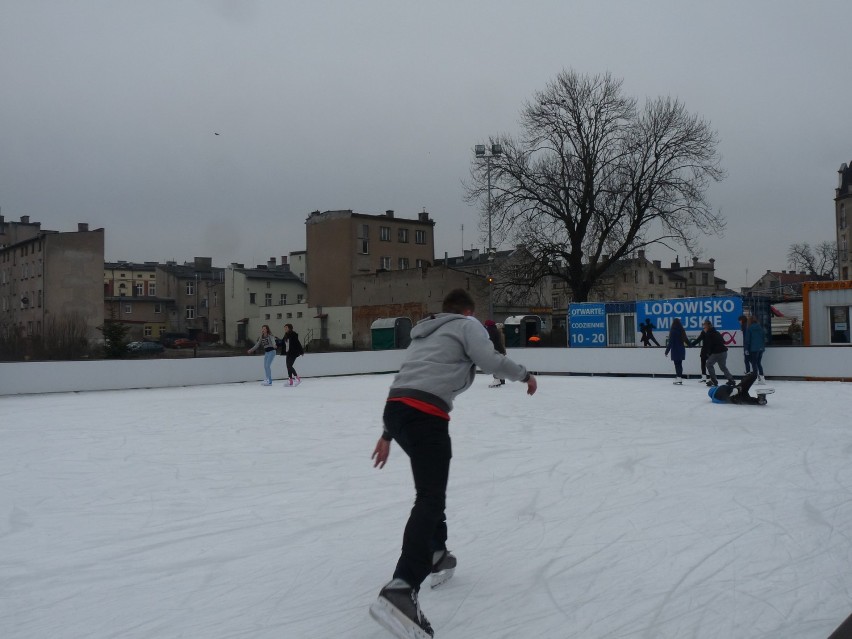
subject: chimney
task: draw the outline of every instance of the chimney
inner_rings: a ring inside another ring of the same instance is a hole
[[[393,218],[394,216],[394,211],[392,210],[386,210],[385,215],[389,218]]]
[[[29,224],[30,222],[30,216],[26,215],[22,216],[21,215],[20,222],[23,224]]]
[[[639,251],[638,249],[638,257],[640,260],[644,260],[645,258],[645,253],[644,249],[640,249]]]
[[[662,268],[661,265],[661,260],[654,260],[653,262],[654,266],[658,268]]]
[[[267,269],[271,269],[275,268],[276,264],[276,258],[274,257],[270,257],[267,263]]]
[[[429,220],[429,213],[424,210],[418,214],[418,217],[419,221],[424,222],[428,222]]]
[[[78,223],[78,232],[88,232],[89,228],[89,227],[88,223]]]
[[[693,257],[692,259],[693,261],[693,265],[694,267],[698,265],[698,259],[697,257]]]
[[[280,261],[281,265],[287,265],[288,263],[288,257],[286,256],[281,256],[281,257]]]
[[[715,260],[714,258],[710,258],[709,261],[711,268],[715,269]]]

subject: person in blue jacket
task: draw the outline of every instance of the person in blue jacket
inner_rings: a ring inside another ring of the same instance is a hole
[[[765,350],[765,332],[757,317],[751,316],[749,319],[748,327],[745,333],[744,344],[745,352],[751,364],[751,370],[757,373],[757,384],[765,384],[764,371],[762,365],[762,357]]]
[[[671,352],[671,358],[674,363],[676,377],[673,384],[678,385],[682,385],[683,371],[683,362],[685,358],[685,349],[689,342],[682,324],[679,318],[674,318],[669,333],[666,347],[664,355],[668,356]]]
[[[765,404],[765,398],[762,402],[759,398],[754,397],[749,394],[749,390],[757,378],[757,373],[753,370],[743,377],[739,384],[735,386],[726,385],[722,386],[714,386],[709,388],[708,395],[714,403],[747,404],[756,405],[761,404]]]

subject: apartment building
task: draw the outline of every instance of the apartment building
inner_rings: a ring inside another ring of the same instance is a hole
[[[42,336],[49,327],[67,322],[84,323],[86,339],[96,341],[102,337],[97,328],[103,321],[103,295],[101,283],[104,251],[104,229],[89,230],[88,224],[80,223],[76,232],[60,232],[41,229],[41,223],[31,223],[28,216],[23,216],[19,222],[7,221],[0,215],[0,332],[7,336],[32,337]]]
[[[314,337],[314,327],[315,313],[309,312],[307,304],[307,286],[300,276],[292,272],[286,256],[282,256],[280,265],[275,258],[270,258],[266,265],[259,265],[253,268],[246,268],[243,264],[233,263],[225,270],[224,298],[227,321],[225,329],[225,339],[229,344],[241,346],[255,342],[263,324],[269,325],[273,334],[279,337],[283,335],[283,325],[289,322],[300,335],[304,343],[309,343]]]
[[[165,305],[164,313],[165,332],[182,332],[212,341],[221,341],[225,328],[225,269],[212,266],[212,257],[195,257],[193,261],[180,265],[172,261],[156,266],[155,290],[158,297],[162,298]]]
[[[835,215],[838,258],[838,272],[840,280],[852,280],[852,255],[850,255],[850,240],[852,240],[852,234],[849,229],[849,221],[852,216],[852,164],[843,163],[838,172],[839,178],[835,196]]]
[[[356,213],[351,210],[315,211],[306,219],[306,272],[310,287],[310,305],[321,307],[352,307],[352,276],[385,271],[398,271],[431,265],[434,260],[434,222],[424,210],[414,218],[397,218],[391,209],[380,215]]]
[[[136,263],[124,261],[104,263],[103,286],[104,317],[125,324],[128,328],[127,341],[146,340],[158,340],[167,329],[168,310],[174,304],[175,300],[158,295],[157,278],[157,262]]]

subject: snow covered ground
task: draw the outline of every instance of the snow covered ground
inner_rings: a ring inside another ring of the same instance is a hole
[[[475,387],[458,399],[451,424],[454,452],[448,499],[450,545],[460,560],[455,578],[438,591],[423,590],[420,601],[439,639],[532,638],[826,638],[852,610],[852,384],[779,381],[767,407],[714,405],[695,380],[676,388],[665,378],[542,377],[538,395],[528,398],[521,383],[488,390],[488,376],[478,377]],[[370,460],[390,375],[310,379],[297,389],[253,384],[0,398],[0,637],[6,639],[111,638],[286,639],[389,637],[366,611],[393,569],[413,493],[406,456],[396,447],[385,470],[374,470]]]

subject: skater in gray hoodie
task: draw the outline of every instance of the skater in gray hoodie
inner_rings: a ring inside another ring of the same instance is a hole
[[[411,332],[411,341],[400,369],[392,382],[383,414],[384,427],[373,453],[374,467],[383,468],[389,457],[391,442],[395,440],[410,458],[416,493],[416,498],[403,534],[402,550],[391,581],[382,588],[376,602],[370,606],[370,614],[383,626],[398,637],[433,637],[432,628],[419,608],[418,595],[422,582],[431,574],[433,588],[443,583],[452,576],[457,560],[446,548],[447,530],[445,511],[446,491],[451,455],[451,445],[448,426],[454,398],[473,384],[477,367],[500,378],[526,383],[529,396],[537,391],[536,378],[523,367],[495,350],[483,325],[473,317],[474,301],[464,289],[455,289],[443,299],[442,313],[420,320]]]

